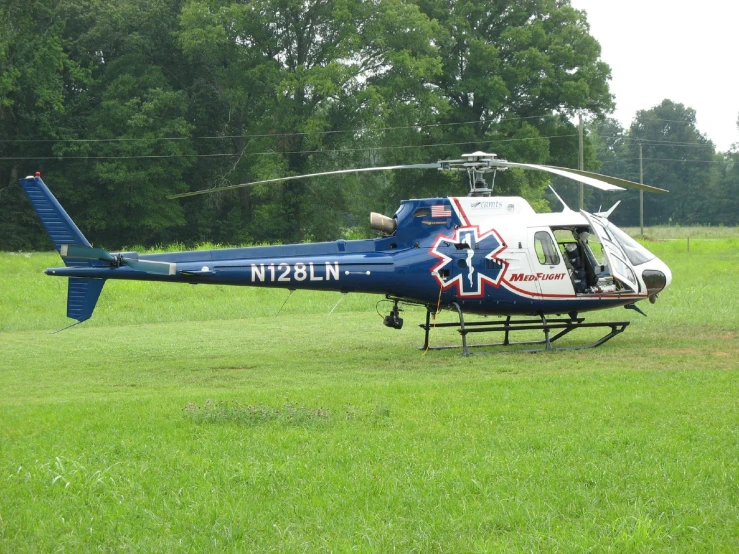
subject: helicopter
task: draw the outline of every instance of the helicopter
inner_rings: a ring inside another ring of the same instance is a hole
[[[168,198],[193,196],[247,186],[347,173],[409,169],[467,172],[470,187],[468,196],[405,199],[392,217],[372,212],[369,226],[380,234],[376,238],[315,243],[233,248],[142,255],[135,252],[111,252],[92,246],[43,182],[39,174],[18,179],[66,266],[46,269],[48,275],[68,278],[67,316],[80,324],[91,317],[106,279],[118,279],[199,284],[269,287],[383,295],[391,308],[382,321],[387,328],[402,329],[401,305],[419,305],[426,308],[424,350],[453,346],[429,346],[430,331],[436,327],[455,327],[461,336],[462,355],[470,354],[469,333],[494,332],[505,334],[503,341],[485,346],[537,345],[530,351],[597,347],[625,330],[630,321],[586,322],[583,313],[622,306],[643,313],[635,303],[647,299],[652,303],[671,282],[672,273],[665,263],[607,219],[619,204],[604,212],[574,211],[552,190],[564,208],[558,213],[537,213],[523,197],[493,195],[496,172],[513,168],[548,172],[606,191],[634,188],[661,193],[666,190],[588,171],[506,161],[491,153],[475,152],[460,158],[429,163],[347,169],[265,180],[173,195]],[[590,344],[555,349],[554,342],[580,328],[605,328],[611,330]],[[543,331],[543,339],[511,341],[513,331]],[[456,312],[459,322],[436,323],[436,316],[442,309]],[[465,321],[467,315],[500,316],[505,319]],[[492,173],[492,184],[485,179]]]

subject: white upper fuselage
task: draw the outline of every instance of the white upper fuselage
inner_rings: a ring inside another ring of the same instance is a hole
[[[616,280],[615,287],[591,287],[605,293],[618,291],[621,297],[632,296],[635,301],[651,296],[644,279],[645,269],[649,272],[659,271],[664,274],[667,286],[671,280],[671,272],[663,262],[641,247],[650,259],[634,265],[612,232],[614,226],[606,218],[584,212],[576,212],[569,209],[554,213],[536,213],[527,201],[520,197],[453,197],[448,199],[463,227],[477,228],[480,236],[494,230],[507,247],[494,256],[508,265],[500,281],[501,285],[512,292],[529,298],[550,299],[589,299],[593,293],[588,288],[588,294],[578,291],[572,278],[573,268],[565,258],[565,242],[577,243],[575,237],[567,241],[555,236],[580,231],[587,231],[593,242],[602,243],[598,258],[602,275]],[[545,253],[548,239],[556,249],[549,257]]]

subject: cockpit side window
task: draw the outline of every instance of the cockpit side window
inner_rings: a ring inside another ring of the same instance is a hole
[[[535,248],[539,262],[543,265],[558,265],[560,260],[558,251],[549,233],[545,231],[537,231],[534,236]]]

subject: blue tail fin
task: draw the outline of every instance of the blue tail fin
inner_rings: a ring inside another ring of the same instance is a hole
[[[40,178],[31,176],[18,180],[21,185],[49,235],[56,249],[61,254],[62,245],[91,246],[79,229]],[[106,279],[69,278],[67,306],[67,316],[80,322],[90,319]],[[86,259],[62,257],[66,266],[85,267],[104,265],[99,262]]]
[[[84,321],[90,318],[94,309],[106,279],[99,279],[77,278],[71,277],[68,283],[67,316],[80,322]]]
[[[20,184],[24,190],[56,248],[57,252],[60,252],[62,245],[70,245],[91,246],[79,229],[56,199],[40,177],[29,176],[24,179],[19,179]],[[90,266],[89,260],[64,259],[66,266]]]

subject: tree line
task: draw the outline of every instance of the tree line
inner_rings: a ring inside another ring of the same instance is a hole
[[[638,111],[630,127],[624,130],[618,122],[608,118],[591,123],[589,137],[596,153],[596,159],[602,172],[638,182],[642,176],[645,183],[670,190],[669,194],[644,194],[644,225],[716,225],[739,226],[739,145],[734,145],[729,152],[717,152],[713,143],[696,128],[696,110],[666,99],[652,108]],[[627,191],[612,199],[603,194],[593,194],[592,209],[596,202],[610,205],[618,198],[622,203],[611,218],[618,225],[639,226],[639,192]]]
[[[610,67],[600,59],[600,44],[590,35],[586,17],[566,0],[248,0],[1,0],[0,9],[0,250],[48,248],[49,244],[15,179],[38,170],[82,230],[99,245],[111,248],[176,242],[258,243],[324,240],[368,234],[368,211],[393,212],[401,198],[466,194],[466,183],[457,176],[428,171],[348,175],[252,187],[176,201],[165,199],[170,194],[277,177],[356,167],[427,162],[477,150],[492,151],[509,160],[578,167],[577,113],[587,117],[585,168],[634,179],[634,148],[642,141],[646,182],[674,191],[647,201],[649,223],[736,224],[737,152],[716,153],[713,144],[696,130],[694,111],[670,102],[640,113],[628,131],[607,118],[615,103],[609,89]],[[525,196],[538,209],[550,209],[546,176],[507,170],[496,178],[497,192]],[[634,215],[626,197],[622,218]]]

